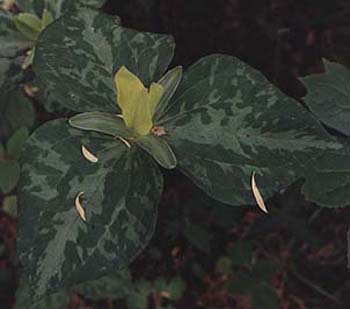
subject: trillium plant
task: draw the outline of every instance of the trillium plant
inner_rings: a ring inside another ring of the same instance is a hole
[[[36,39],[33,69],[37,77],[54,98],[65,108],[71,111],[71,117],[48,121],[34,131],[25,144],[21,159],[21,175],[18,190],[19,205],[17,250],[20,263],[21,286],[18,295],[19,302],[33,305],[62,290],[95,280],[116,270],[128,266],[147,245],[155,229],[158,205],[163,189],[163,170],[177,169],[212,198],[232,206],[257,205],[267,212],[264,201],[299,179],[304,179],[302,193],[313,202],[317,185],[313,175],[323,172],[319,168],[325,154],[335,155],[344,151],[344,145],[328,134],[316,118],[298,102],[284,94],[269,82],[261,73],[234,57],[220,54],[206,56],[183,71],[182,67],[171,65],[175,47],[174,39],[168,35],[138,32],[121,26],[114,18],[92,9],[80,7],[71,10],[54,21],[45,22],[45,28]],[[334,207],[333,200],[325,199],[319,204]]]

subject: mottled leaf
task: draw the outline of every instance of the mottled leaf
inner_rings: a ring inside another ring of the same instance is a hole
[[[35,98],[44,108],[44,109],[50,113],[56,113],[63,117],[69,116],[72,112],[66,108],[58,101],[56,97],[52,95],[52,94],[39,79],[35,77],[32,81],[27,84],[28,86],[33,87],[38,90],[35,94]]]
[[[167,142],[161,137],[157,137],[151,134],[150,135],[144,136],[136,139],[136,143],[144,150],[151,155],[158,164],[164,168],[168,169],[172,169],[176,167],[177,161],[175,156],[171,148]]]
[[[73,8],[81,5],[88,6],[92,8],[100,8],[107,0],[16,0],[17,4],[22,11],[29,12],[35,12],[39,16],[41,16],[44,9],[48,9],[53,15],[56,19]]]
[[[118,298],[122,298],[131,293],[133,289],[132,278],[127,270],[120,270],[122,271],[112,273],[106,276],[94,281],[86,282],[77,286],[73,287],[73,291],[96,301],[107,298],[117,299]]]
[[[36,56],[34,60],[34,70],[50,91],[62,105],[75,111],[94,111],[121,112],[116,103],[117,96],[114,81],[115,74],[123,64],[132,72],[139,77],[146,86],[163,75],[173,55],[174,43],[171,36],[139,32],[124,28],[117,24],[112,16],[105,15],[92,10],[80,8],[78,13],[74,12],[68,13],[60,19],[50,24],[40,37],[36,49]],[[58,53],[65,57],[57,57]]]
[[[209,195],[223,202],[233,205],[254,204],[254,199],[251,191],[250,180],[253,170],[259,178],[259,190],[266,199],[304,175],[304,168],[311,157],[317,156],[320,152],[341,146],[330,140],[329,136],[313,118],[308,111],[301,107],[298,102],[286,96],[264,78],[262,74],[235,58],[222,55],[212,55],[202,59],[189,68],[184,75],[183,80],[173,98],[172,107],[156,124],[164,127],[167,133],[165,137],[173,149],[178,161],[178,167],[201,188]]]
[[[320,156],[316,158],[308,170],[308,175],[302,190],[306,198],[310,201],[317,203],[317,205],[327,207],[344,207],[350,205],[350,138],[339,138],[339,142],[345,147],[341,150],[324,152],[320,154]]]
[[[147,244],[154,231],[157,212],[157,206],[162,190],[162,176],[150,157],[136,147],[128,148],[120,141],[106,135],[76,129],[69,126],[66,119],[62,119],[45,123],[27,141],[22,162],[22,175],[19,190],[19,225],[17,237],[17,253],[22,266],[21,274],[24,281],[29,283],[31,290],[29,303],[37,301],[63,287],[69,287],[91,280],[95,280],[129,264]],[[100,158],[97,163],[91,163],[82,156],[81,149],[82,143]],[[81,219],[75,208],[74,200],[80,192],[84,192],[80,200],[86,216],[86,223]]]
[[[350,73],[349,69],[342,65],[324,60],[325,72],[321,74],[312,74],[302,79],[307,89],[307,94],[303,99],[312,112],[325,124],[347,135],[350,135]]]
[[[55,293],[53,293],[37,301],[31,301],[31,295],[32,291],[29,283],[22,280],[20,280],[19,286],[16,292],[16,298],[15,309],[24,309],[28,308],[33,309],[64,309],[69,308],[70,298],[70,294],[68,290],[63,289]]]

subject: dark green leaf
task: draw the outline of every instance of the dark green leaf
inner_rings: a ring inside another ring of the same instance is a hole
[[[167,290],[168,293],[169,291],[170,297],[171,299],[176,301],[180,299],[185,291],[186,287],[186,285],[185,281],[178,276],[174,278],[168,283]]]
[[[35,98],[44,108],[44,109],[50,113],[57,113],[63,116],[67,116],[72,113],[71,112],[71,111],[67,109],[61,104],[58,101],[38,78],[34,78],[33,82],[28,83],[29,86],[37,88],[38,90],[36,94]]]
[[[153,291],[153,287],[152,289],[151,283],[143,280],[137,283],[136,289],[137,290],[132,293],[131,293],[127,299],[128,308],[133,308],[144,309],[148,308],[148,297]]]
[[[22,52],[30,47],[34,44],[24,37],[24,35],[18,32],[13,21],[13,15],[8,12],[0,12],[0,39],[1,43],[0,48],[0,57],[14,58],[19,55],[24,53]]]
[[[235,273],[235,280],[229,282],[227,288],[230,293],[235,294],[244,294],[244,295],[248,294],[252,291],[256,284],[255,278],[248,272],[243,271],[239,271]]]
[[[239,266],[250,265],[251,261],[252,261],[253,251],[253,245],[251,242],[247,241],[239,241],[235,243],[234,244],[232,248],[231,246],[228,250],[228,254],[230,257],[233,264],[234,265]]]
[[[108,113],[102,112],[85,112],[87,113],[82,113],[75,116],[69,119],[69,124],[74,127],[82,130],[93,131],[102,133],[110,135],[114,137],[120,136],[125,137],[130,134],[127,129],[123,120],[115,114]]]
[[[6,194],[12,191],[16,186],[18,182],[20,174],[20,167],[18,163],[19,162],[8,160],[1,160],[0,158],[0,192]]]
[[[164,92],[162,97],[156,108],[156,112],[154,116],[154,123],[157,123],[157,120],[164,115],[165,111],[170,108],[169,107],[169,103],[176,90],[180,83],[182,78],[183,70],[181,66],[178,66],[168,71],[158,82],[159,83],[164,87]]]
[[[97,280],[83,283],[73,288],[73,291],[82,295],[87,298],[92,299],[97,301],[102,299],[109,298],[115,299],[124,297],[131,293],[133,289],[132,280],[130,275],[127,270],[121,270],[121,271],[113,273],[107,276],[101,278]]]
[[[2,93],[3,93],[14,87],[21,79],[23,75],[23,73],[19,64],[20,63],[17,63],[11,59],[4,58],[0,58],[0,91],[1,89],[0,96],[0,107],[3,103],[4,104],[1,100]]]
[[[36,49],[36,56],[34,60],[34,70],[50,91],[62,105],[75,111],[97,111],[118,112],[119,108],[116,103],[116,91],[114,81],[115,73],[123,64],[146,84],[159,79],[165,71],[173,55],[174,43],[171,36],[139,32],[121,27],[117,24],[112,16],[105,15],[92,10],[80,8],[78,13],[69,13],[57,21],[50,24],[40,37]],[[56,57],[60,53],[65,57]]]
[[[23,145],[27,138],[29,133],[27,128],[23,127],[22,127],[15,132],[7,142],[6,147],[7,151],[7,155],[12,159],[19,159]]]
[[[321,74],[313,74],[302,79],[307,89],[307,94],[303,99],[312,112],[323,122],[329,126],[347,135],[350,135],[350,71],[345,66],[324,60],[325,72]]]
[[[31,102],[18,91],[16,90],[9,90],[0,93],[0,140],[5,140],[15,132],[19,128],[24,126],[25,127],[30,128],[34,123],[35,114]]]
[[[216,272],[228,275],[232,273],[232,261],[229,257],[223,256],[225,257],[220,257],[216,262],[216,264],[215,268]]]
[[[320,157],[315,158],[315,161],[308,170],[309,174],[303,187],[302,191],[308,200],[316,203],[320,206],[329,207],[344,207],[350,205],[350,138],[339,138],[339,140],[344,147],[343,150],[323,152]]]
[[[19,207],[17,243],[17,252],[23,268],[21,272],[24,281],[28,281],[32,290],[30,302],[38,300],[62,287],[70,287],[83,282],[95,280],[129,264],[147,244],[153,233],[157,214],[157,206],[162,190],[162,177],[157,167],[150,158],[136,147],[128,148],[121,142],[108,136],[97,133],[78,130],[69,126],[66,118],[45,123],[29,138],[23,151],[22,162],[22,174],[19,191]],[[81,155],[81,145],[84,145],[98,157],[98,163],[91,163]],[[85,192],[81,197],[81,204],[87,218],[86,222],[79,216],[75,204],[75,199],[80,192]]]
[[[88,6],[94,8],[100,8],[107,0],[16,0],[17,5],[19,6],[22,11],[31,12],[35,12],[39,16],[41,16],[44,9],[47,8],[53,15],[56,18],[60,17],[63,14],[67,12],[75,6],[83,5]]]
[[[166,169],[172,169],[176,167],[177,161],[175,156],[171,148],[167,142],[161,137],[157,137],[151,134],[150,134],[136,139],[136,143],[144,150],[153,157],[154,160],[161,166]]]
[[[15,309],[28,309],[26,308],[35,309],[64,309],[68,308],[70,300],[70,293],[66,290],[61,290],[46,297],[38,301],[33,302],[29,303],[29,299],[31,299],[31,294],[32,292],[29,284],[22,281],[19,285],[19,287],[16,292],[16,300]]]
[[[277,265],[273,262],[269,260],[258,260],[254,265],[252,269],[252,272],[257,281],[270,281],[276,273],[278,270]]]
[[[153,284],[154,292],[157,293],[161,293],[161,292],[166,290],[167,288],[167,283],[165,278],[163,277],[158,277]]]
[[[262,74],[235,58],[222,55],[212,55],[202,59],[188,69],[184,75],[183,80],[173,98],[172,107],[159,122],[169,134],[165,137],[173,148],[178,161],[179,168],[196,184],[212,197],[231,205],[242,205],[255,203],[251,190],[250,179],[253,171],[256,171],[256,180],[262,195],[266,199],[304,175],[305,167],[310,159],[321,152],[342,146],[335,144],[308,111],[301,107],[299,103],[285,95],[265,79]]]
[[[193,224],[189,224],[184,231],[184,235],[189,242],[195,247],[201,251],[206,252],[204,253],[210,254],[211,247],[210,243],[211,237],[210,233],[202,227],[198,225]]]
[[[279,299],[274,288],[273,287],[266,284],[260,284],[255,287],[253,292],[252,299],[252,309],[278,309],[280,308],[280,304]]]

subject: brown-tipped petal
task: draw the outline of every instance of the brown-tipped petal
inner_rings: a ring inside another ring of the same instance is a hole
[[[251,186],[254,197],[260,209],[266,213],[268,213],[268,211],[266,207],[265,203],[261,194],[256,184],[255,177],[255,172],[252,173],[251,182]]]
[[[82,153],[84,157],[84,158],[93,163],[94,163],[98,162],[98,158],[94,155],[83,145],[82,146]]]
[[[87,221],[85,213],[85,211],[81,205],[80,198],[83,193],[84,195],[84,192],[81,192],[76,196],[75,201],[75,207],[77,212],[81,219],[85,222]]]

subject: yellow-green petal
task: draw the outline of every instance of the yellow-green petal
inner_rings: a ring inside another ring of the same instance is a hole
[[[117,91],[117,102],[121,109],[124,121],[127,127],[133,130],[136,135],[147,135],[150,131],[153,125],[152,120],[155,108],[159,102],[164,90],[160,84],[153,83],[150,88],[150,93],[145,87],[140,79],[132,73],[124,66],[122,66],[115,76],[115,83]]]

